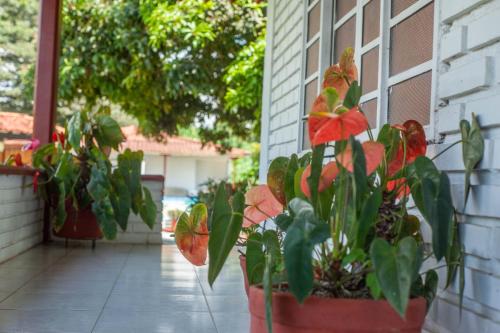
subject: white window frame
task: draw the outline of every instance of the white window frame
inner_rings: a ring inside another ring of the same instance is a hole
[[[437,59],[439,23],[439,10],[440,0],[434,0],[433,55],[430,60],[391,77],[389,72],[390,58],[390,32],[393,27],[411,16],[432,2],[433,0],[419,0],[391,19],[391,0],[380,0],[380,32],[378,37],[362,46],[363,24],[363,9],[371,0],[357,0],[356,6],[335,24],[335,0],[322,0],[321,22],[320,29],[321,38],[320,43],[320,75],[334,60],[334,42],[335,31],[355,15],[356,19],[355,46],[354,44],[355,62],[361,75],[361,63],[362,55],[379,46],[378,82],[378,89],[367,93],[361,96],[360,105],[377,97],[377,116],[376,120],[377,128],[372,129],[375,135],[382,126],[388,121],[389,93],[392,86],[417,76],[431,70],[431,82],[430,118],[429,125],[424,126],[427,137],[433,138],[434,134],[434,112],[437,108],[436,93],[436,75],[438,63]],[[306,47],[304,48],[301,93],[298,151],[301,152],[310,150],[303,148],[303,132],[305,93],[305,86],[308,82],[305,77]],[[305,0],[305,35],[307,31],[307,14],[309,9],[320,0],[316,1],[309,7]],[[318,91],[319,93],[322,80],[318,80]],[[307,36],[305,36],[303,45],[306,45]],[[330,58],[326,62],[327,53]],[[362,140],[367,139],[361,136]]]

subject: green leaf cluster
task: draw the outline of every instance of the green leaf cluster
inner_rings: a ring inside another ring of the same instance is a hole
[[[54,226],[57,230],[65,224],[67,204],[73,205],[77,210],[90,206],[96,216],[103,234],[108,239],[115,239],[119,227],[125,232],[131,211],[139,217],[152,229],[157,219],[157,208],[149,190],[141,184],[140,172],[143,155],[142,151],[134,152],[128,149],[117,156],[116,168],[112,167],[110,156],[111,151],[118,148],[124,137],[117,122],[107,114],[107,110],[99,109],[75,112],[68,122],[65,131],[62,135],[66,139],[51,143],[41,147],[33,155],[33,165],[42,170],[44,179],[40,185],[40,192],[53,210]]]

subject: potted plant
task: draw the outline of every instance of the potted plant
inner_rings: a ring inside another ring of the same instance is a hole
[[[102,238],[115,239],[119,227],[123,230],[127,229],[128,218],[131,211],[139,216],[152,229],[156,220],[156,207],[149,190],[141,184],[140,171],[143,155],[142,151],[133,152],[129,150],[117,155],[117,165],[113,167],[109,157],[112,150],[117,150],[124,137],[117,122],[111,118],[108,111],[103,108],[75,112],[68,122],[63,133],[54,133],[53,142],[42,146],[33,155],[33,165],[41,171],[41,179],[37,182],[41,196],[48,204],[52,212],[54,235],[68,239],[97,239]]]
[[[429,306],[436,293],[439,278],[433,263],[442,261],[447,272],[445,287],[449,286],[459,270],[459,291],[463,293],[463,251],[459,239],[456,215],[447,174],[438,170],[431,158],[426,157],[427,143],[424,130],[418,122],[411,120],[399,125],[384,125],[375,138],[359,105],[361,91],[351,49],[346,49],[339,62],[326,71],[322,91],[315,101],[308,119],[308,130],[313,151],[299,159],[297,155],[276,158],[269,167],[267,183],[250,189],[245,195],[236,194],[230,206],[221,193],[211,216],[212,229],[209,234],[203,226],[207,218],[201,206],[192,212],[179,239],[189,239],[190,251],[197,252],[197,257],[205,259],[207,245],[210,256],[208,281],[212,284],[244,225],[255,231],[248,237],[246,253],[248,277],[250,281],[249,308],[251,315],[251,332],[377,332],[420,332]],[[462,138],[451,146],[461,143],[466,173],[465,204],[468,196],[470,173],[483,156],[484,143],[477,120],[473,114],[471,122],[464,120],[460,124]],[[432,238],[425,240],[421,232],[421,223],[427,223],[432,231]],[[276,227],[269,229],[265,221],[271,220]],[[182,252],[189,245],[178,241]],[[355,136],[367,138],[361,143]]]

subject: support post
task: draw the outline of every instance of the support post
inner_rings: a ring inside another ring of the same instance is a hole
[[[34,109],[33,112],[34,116],[33,137],[39,139],[42,145],[50,142],[56,116],[57,88],[59,61],[60,38],[61,6],[62,0],[40,0],[39,24],[37,58],[35,80]],[[49,207],[45,205],[43,232],[43,238],[44,242],[50,241],[50,232]]]

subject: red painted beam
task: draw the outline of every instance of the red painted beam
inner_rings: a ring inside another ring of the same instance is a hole
[[[37,58],[35,80],[34,113],[33,137],[39,139],[42,145],[51,142],[51,135],[54,127],[56,116],[57,88],[59,61],[60,38],[61,6],[62,0],[41,0],[40,4]],[[45,243],[51,241],[50,207],[45,203],[43,221],[43,239]]]
[[[50,142],[56,116],[57,88],[59,61],[60,38],[61,6],[62,0],[41,0],[40,5],[38,43],[35,82],[34,111],[34,120],[33,137],[39,139],[42,144]]]

